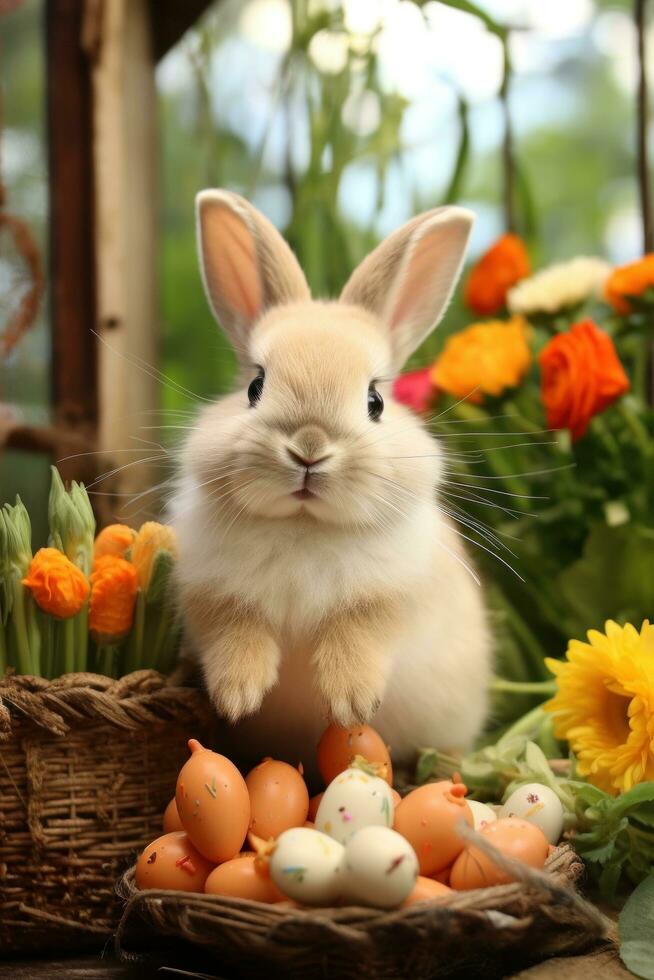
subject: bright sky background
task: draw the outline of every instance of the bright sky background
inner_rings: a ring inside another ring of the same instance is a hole
[[[343,0],[347,33],[324,31],[314,37],[308,53],[322,72],[342,70],[348,44],[355,47],[379,29],[376,41],[381,83],[386,90],[398,92],[410,101],[400,133],[404,147],[402,174],[395,165],[389,169],[387,203],[382,213],[375,214],[376,192],[371,163],[352,164],[341,179],[340,206],[349,217],[384,234],[410,215],[410,188],[436,200],[448,180],[456,150],[456,91],[461,91],[473,107],[471,115],[472,153],[497,148],[503,131],[497,95],[501,79],[501,44],[478,19],[434,1],[424,6],[427,21],[409,0]],[[558,65],[592,46],[604,56],[606,66],[625,93],[634,92],[636,67],[634,30],[630,15],[619,11],[597,12],[594,0],[480,0],[480,5],[499,20],[520,28],[512,34],[511,55],[516,74],[511,106],[517,139],[547,121],[564,124],[578,95],[553,76]],[[273,106],[272,94],[280,62],[291,40],[289,0],[249,0],[234,7],[236,28],[217,49],[212,64],[211,87],[216,115],[228,123],[256,148],[268,128],[265,156],[269,168],[281,171],[286,141],[286,123],[279,112],[268,126]],[[608,215],[606,241],[598,244],[615,262],[630,259],[638,252],[641,237],[638,216],[632,206]],[[380,118],[379,98],[373,91],[353,92],[342,108],[342,122],[364,135],[375,130]],[[182,91],[189,83],[189,71],[183,47],[176,47],[157,69],[158,84],[163,90]],[[472,254],[484,249],[501,228],[499,209],[466,200],[479,213]],[[262,188],[257,203],[283,228],[291,207],[283,188]],[[301,167],[308,153],[308,137],[300,111],[294,123],[294,161]],[[329,8],[334,0],[313,0],[313,9]],[[649,43],[654,73],[654,35]]]

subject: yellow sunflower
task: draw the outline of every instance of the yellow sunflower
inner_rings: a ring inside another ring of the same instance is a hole
[[[609,620],[605,625],[605,633],[593,630],[588,632],[588,644],[572,639],[568,646],[566,662],[547,658],[547,666],[557,676],[558,692],[544,707],[553,714],[556,737],[567,739],[577,759],[578,773],[612,796],[627,791],[635,784],[654,779],[654,626],[645,621],[639,633],[630,623],[623,627]]]

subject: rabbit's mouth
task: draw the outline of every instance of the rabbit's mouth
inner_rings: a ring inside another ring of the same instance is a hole
[[[295,499],[302,500],[307,500],[316,498],[318,495],[306,487],[304,487],[301,489],[293,492],[292,495]]]

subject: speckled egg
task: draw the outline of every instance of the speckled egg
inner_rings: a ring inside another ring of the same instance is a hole
[[[269,862],[270,877],[283,894],[301,904],[323,906],[334,904],[343,889],[343,873],[342,869],[344,850],[342,845],[330,837],[316,830],[300,827],[284,831],[278,838]]]
[[[317,812],[315,821],[317,829],[344,844],[357,831],[364,827],[374,825],[390,828],[393,824],[394,808],[391,788],[384,780],[357,768],[346,770],[336,777],[325,790]]]
[[[135,870],[136,885],[141,889],[161,889],[194,892],[202,892],[207,878],[215,865],[206,859],[194,846],[185,832],[177,831],[163,835],[147,846],[138,859]]]
[[[255,863],[257,859],[256,855],[252,853],[242,853],[236,857],[218,866],[211,872],[206,880],[204,891],[208,894],[213,894],[246,899],[269,904],[284,901],[284,896],[277,888],[271,879],[258,871]]]
[[[422,875],[431,876],[448,866],[463,849],[464,840],[459,831],[461,820],[473,827],[473,813],[464,797],[467,790],[463,784],[445,781],[423,785],[409,793],[395,809],[394,828],[410,842],[417,854]]]
[[[452,889],[445,884],[433,879],[418,875],[414,888],[402,905],[403,909],[418,902],[428,901],[452,894]]]
[[[309,806],[309,794],[304,780],[297,769],[284,762],[271,759],[265,759],[248,773],[245,782],[249,793],[251,808],[250,830],[258,836],[265,839],[276,837],[286,829],[303,825],[307,817]]]
[[[358,755],[371,763],[380,766],[379,774],[392,786],[393,774],[389,751],[380,735],[368,725],[359,725],[345,728],[332,724],[324,732],[318,745],[317,754],[318,768],[327,786],[338,775],[350,767]]]
[[[400,906],[413,891],[418,874],[418,861],[412,847],[400,834],[385,826],[366,826],[356,832],[345,845],[345,891],[348,903],[365,905],[377,908],[394,908]]]
[[[541,869],[548,855],[549,845],[545,836],[539,828],[523,820],[515,818],[502,818],[486,826],[479,833],[502,853],[535,868]],[[508,883],[514,880],[512,875],[498,866],[492,857],[473,844],[469,844],[457,858],[453,865],[450,876],[450,887],[459,890],[468,890]]]
[[[250,820],[250,799],[244,779],[231,761],[224,756],[204,748],[195,740],[190,740],[191,757],[182,768],[178,777],[176,791],[176,802],[179,815],[184,828],[193,843],[206,858],[217,864],[233,858],[240,851],[246,836]]]
[[[557,844],[562,834],[564,815],[563,807],[557,794],[549,787],[543,784],[535,783],[530,783],[519,787],[511,794],[501,808],[500,817],[516,817],[533,824],[541,829],[551,844]]]
[[[497,813],[488,805],[478,801],[469,799],[466,801],[472,813],[474,824],[474,829],[479,830],[484,826],[497,820]]]
[[[170,833],[176,831],[180,831],[184,829],[177,810],[176,800],[173,798],[166,807],[163,817],[163,827],[164,833]]]

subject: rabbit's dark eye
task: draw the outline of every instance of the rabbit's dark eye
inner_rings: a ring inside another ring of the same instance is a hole
[[[370,386],[368,392],[368,413],[371,420],[378,421],[382,414],[384,407],[384,402],[380,393],[372,386]]]
[[[248,398],[251,408],[260,400],[262,394],[264,383],[264,373],[262,369],[260,372],[250,384],[248,388]]]

